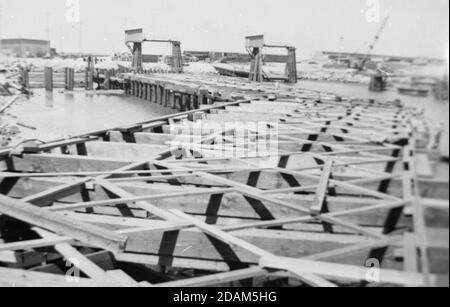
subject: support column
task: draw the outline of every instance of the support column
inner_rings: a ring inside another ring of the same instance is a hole
[[[73,91],[75,86],[74,85],[75,82],[74,77],[74,69],[72,68],[65,68],[65,89],[69,91]]]
[[[142,43],[137,42],[139,43],[133,43],[133,52],[132,67],[135,71],[139,73],[142,72],[143,65],[142,64]]]
[[[263,65],[262,56],[262,49],[258,48],[253,48],[252,60],[251,63],[249,79],[251,81],[258,82],[262,82],[263,80],[263,73],[262,69]]]
[[[151,101],[151,88],[150,84],[147,83],[146,85],[147,89],[147,94],[146,99],[147,101]]]
[[[51,67],[45,67],[45,71],[44,78],[45,87],[46,91],[53,91],[53,68]]]
[[[169,91],[169,107],[173,109],[177,108],[176,107],[175,102],[175,96],[173,91]]]
[[[29,91],[30,87],[29,71],[27,67],[22,67],[21,70],[21,79],[22,77],[21,84],[22,88],[26,90],[27,91]]]
[[[296,55],[296,48],[294,47],[288,47],[288,57],[286,67],[286,73],[288,81],[288,83],[290,83],[294,84],[298,82],[297,66]]]
[[[93,86],[94,80],[94,62],[92,57],[90,55],[87,60],[87,65],[85,73],[85,89],[88,90],[94,90],[94,84]]]
[[[182,73],[183,71],[183,62],[181,50],[181,43],[179,42],[173,42],[172,51],[172,71],[175,73]]]
[[[103,83],[103,88],[106,90],[110,90],[112,88],[111,83],[111,71],[109,70],[105,70],[104,74],[105,76],[104,85]]]

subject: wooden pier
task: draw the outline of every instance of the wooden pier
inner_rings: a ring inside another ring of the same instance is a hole
[[[429,286],[448,285],[449,182],[433,179],[434,153],[426,149],[427,142],[426,124],[417,112],[398,103],[371,101],[305,91],[291,87],[226,78],[204,78],[186,75],[145,75],[127,74],[110,78],[111,89],[123,88],[128,95],[178,110],[176,114],[47,143],[28,142],[19,148],[0,151],[3,170],[0,178],[0,286],[66,286],[66,259],[77,259],[71,263],[81,273],[78,286],[149,286],[168,287],[236,285],[259,286],[315,286],[319,287],[383,285],[406,286]]]

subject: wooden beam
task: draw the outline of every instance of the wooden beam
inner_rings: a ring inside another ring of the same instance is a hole
[[[90,225],[82,222],[69,219],[57,213],[50,212],[44,209],[36,207],[27,203],[0,195],[0,212],[6,215],[38,227],[49,230],[59,235],[73,238],[87,244],[97,246],[104,249],[112,251],[119,251],[124,249],[127,239],[125,236],[117,234],[99,227]]]
[[[234,236],[224,232],[217,228],[206,224],[199,221],[187,215],[180,211],[176,210],[171,210],[175,215],[188,222],[193,224],[204,232],[210,235],[231,246],[235,246],[243,248],[260,257],[276,257],[276,256],[256,246],[238,238]],[[297,271],[293,272],[303,281],[308,284],[313,286],[328,287],[334,286],[333,284],[313,274],[308,273],[304,274]]]
[[[326,213],[328,212],[324,212],[324,207],[326,204],[326,196],[328,188],[329,181],[332,175],[333,162],[332,160],[328,160],[325,164],[321,178],[318,186],[316,192],[314,200],[314,204],[311,208],[311,214],[314,216],[319,215],[322,213]]]
[[[59,238],[44,239],[40,239],[25,241],[10,243],[6,243],[0,244],[0,252],[3,251],[13,251],[33,249],[42,247],[46,247],[53,246],[57,244],[70,243],[74,241],[72,238],[64,237],[57,237]]]
[[[263,267],[281,270],[285,270],[289,271],[292,269],[298,270],[299,272],[312,273],[332,279],[354,281],[367,281],[368,272],[369,268],[332,263],[312,261],[277,257],[279,258],[265,258],[261,259],[260,264]],[[380,278],[379,282],[400,285],[415,287],[418,286],[423,286],[423,280],[420,274],[388,270],[381,270],[379,274]]]
[[[111,284],[103,284],[91,279],[84,278],[80,278],[73,282],[65,276],[60,276],[60,275],[36,272],[15,269],[11,269],[0,267],[0,287],[70,287],[107,287]]]
[[[172,288],[181,287],[212,287],[225,284],[232,282],[241,280],[267,276],[269,273],[268,271],[259,267],[254,267],[245,269],[222,273],[209,275],[200,277],[180,280],[164,283],[158,284],[154,286],[158,287]]]

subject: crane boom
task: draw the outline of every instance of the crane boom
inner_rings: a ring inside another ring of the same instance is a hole
[[[361,62],[359,68],[359,70],[363,70],[372,53],[374,49],[376,44],[380,38],[380,37],[382,33],[386,27],[390,18],[390,17],[388,14],[383,21],[381,25],[374,38],[373,42],[369,45],[369,49],[367,53]]]

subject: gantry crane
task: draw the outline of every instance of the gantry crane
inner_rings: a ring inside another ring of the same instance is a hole
[[[171,63],[172,71],[176,73],[183,73],[183,63],[181,49],[181,42],[172,40],[148,39],[144,37],[143,29],[134,29],[130,30],[125,30],[125,43],[132,53],[133,56],[132,61],[132,67],[134,71],[141,72],[143,68],[142,46],[144,42],[163,43],[170,43],[172,46],[172,59]]]
[[[296,48],[291,46],[279,45],[271,45],[265,44],[263,35],[258,35],[254,36],[246,36],[246,48],[251,57],[251,63],[249,79],[251,81],[262,82],[264,78],[264,73],[262,69],[263,63],[263,48],[283,48],[287,49],[288,53],[286,67],[285,72],[286,78],[288,83],[296,83],[298,82],[296,54]]]

